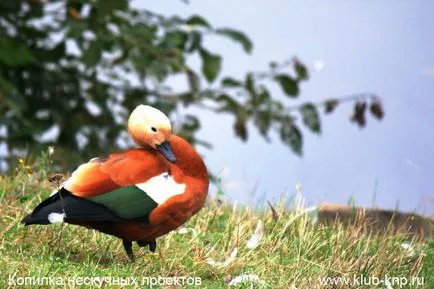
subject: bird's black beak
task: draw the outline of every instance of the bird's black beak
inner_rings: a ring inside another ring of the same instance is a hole
[[[174,163],[176,162],[176,158],[171,148],[169,141],[164,141],[162,144],[158,145],[157,144],[157,149],[161,154],[162,152],[163,156],[171,162]]]

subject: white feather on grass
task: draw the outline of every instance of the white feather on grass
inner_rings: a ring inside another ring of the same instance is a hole
[[[411,252],[414,252],[414,249],[412,245],[408,242],[404,242],[400,244],[402,245],[401,246],[402,248]]]
[[[242,284],[253,284],[251,285],[257,284],[264,285],[264,282],[260,279],[258,275],[254,274],[243,274],[238,276],[237,276],[230,281],[228,285],[231,286],[236,286]]]
[[[182,235],[186,234],[190,232],[192,233],[193,237],[195,237],[199,234],[197,232],[194,228],[190,228],[182,227],[177,230],[177,233]]]
[[[252,236],[251,236],[246,245],[248,249],[253,249],[259,244],[263,237],[264,233],[264,225],[262,221],[260,220],[259,219],[254,233]]]
[[[234,248],[231,253],[229,257],[224,261],[223,262],[215,261],[214,259],[210,258],[207,259],[207,263],[212,266],[217,267],[225,267],[227,266],[234,261],[236,257],[238,252],[238,248]]]

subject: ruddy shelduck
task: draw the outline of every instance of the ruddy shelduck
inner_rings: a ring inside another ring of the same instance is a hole
[[[187,141],[178,136],[172,134],[170,121],[166,115],[159,110],[150,106],[140,105],[131,114],[128,121],[128,130],[132,138],[139,147],[104,157],[95,158],[79,166],[58,190],[36,207],[33,212],[25,217],[22,221],[25,225],[38,224],[44,225],[61,222],[87,227],[122,239],[125,250],[130,260],[135,261],[131,243],[135,241],[140,247],[149,246],[150,251],[155,252],[157,238],[179,227],[202,208],[208,193],[209,179],[206,167],[201,157]]]

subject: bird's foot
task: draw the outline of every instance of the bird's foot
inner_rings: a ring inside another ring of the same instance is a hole
[[[135,261],[134,252],[133,254],[132,247],[132,242],[127,240],[123,239],[123,245],[129,259],[133,264]]]
[[[149,250],[152,252],[155,252],[156,250],[157,244],[155,239],[148,241],[140,241],[142,240],[137,241],[137,243],[140,247],[144,247],[149,246]]]

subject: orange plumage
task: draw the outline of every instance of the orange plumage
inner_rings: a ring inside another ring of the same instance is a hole
[[[143,227],[140,222],[127,220],[116,224],[111,234],[130,241],[144,240],[149,241],[175,229],[183,224],[203,206],[208,192],[209,180],[206,168],[201,158],[189,143],[176,135],[172,135],[170,143],[177,160],[175,164],[170,163],[160,155],[148,149],[135,149],[122,153],[110,155],[109,159],[105,162],[92,161],[81,168],[80,167],[64,187],[78,197],[88,197],[103,194],[119,187],[145,182],[153,176],[158,175],[165,171],[170,171],[176,183],[186,183],[186,191],[181,195],[175,195],[159,206],[149,215],[150,228]],[[99,224],[96,224],[95,229],[99,229]]]
[[[41,203],[34,211],[22,221],[26,224],[49,224],[59,219],[66,222],[95,229],[122,239],[128,255],[133,261],[131,242],[135,241],[141,246],[148,245],[153,252],[156,246],[155,239],[179,227],[200,210],[204,204],[208,192],[209,180],[207,170],[201,157],[187,141],[171,133],[170,125],[161,112],[149,107],[142,106],[137,108],[130,118],[129,130],[133,138],[141,147],[123,152],[113,154],[106,158],[94,159],[80,166],[65,183],[60,191]]]

